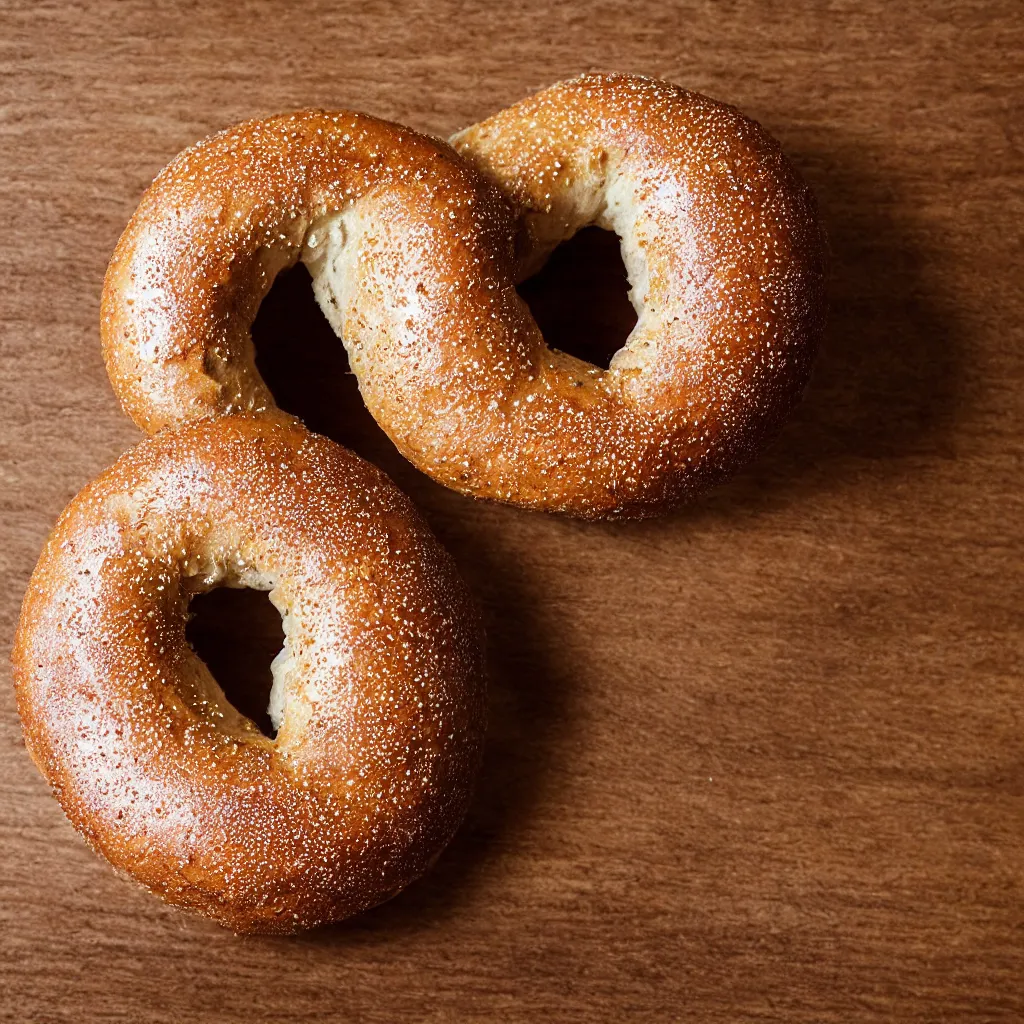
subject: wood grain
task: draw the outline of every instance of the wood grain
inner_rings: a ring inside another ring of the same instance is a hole
[[[816,189],[833,248],[831,328],[806,401],[771,452],[739,478],[687,512],[645,525],[592,526],[473,503],[438,488],[402,461],[369,419],[299,275],[278,285],[261,315],[260,357],[282,401],[385,468],[422,508],[473,584],[489,623],[493,710],[486,766],[470,820],[429,878],[357,921],[294,940],[243,940],[180,916],[113,875],[71,831],[24,752],[5,665],[0,714],[0,1018],[15,1021],[562,1021],[1010,1022],[1024,1020],[1024,500],[1024,296],[1022,290],[1024,22],[1018,2],[610,2],[156,3],[104,1],[84,4],[0,3],[0,295],[3,641],[9,643],[26,580],[51,522],[72,494],[138,437],[109,390],[98,351],[97,312],[104,265],[145,184],[174,153],[211,130],[245,117],[304,105],[351,106],[443,135],[565,75],[596,66],[662,75],[736,104],[777,136]],[[598,301],[577,269],[544,287],[564,291],[563,325]]]

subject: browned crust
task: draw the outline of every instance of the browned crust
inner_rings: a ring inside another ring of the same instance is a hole
[[[116,251],[105,285],[103,334],[110,375],[128,411],[145,428],[237,410],[273,411],[273,402],[253,366],[249,324],[275,272],[305,249],[311,227],[329,211],[353,211],[338,260],[314,274],[322,306],[343,339],[367,407],[406,457],[430,476],[465,494],[589,518],[653,515],[691,498],[753,458],[780,428],[806,384],[824,323],[825,248],[812,195],[764,129],[732,108],[665,82],[625,75],[589,75],[553,86],[460,133],[454,141],[466,164],[441,144],[357,114],[309,112],[238,126],[183,153],[153,185]],[[607,372],[548,348],[515,289],[516,278],[580,225],[588,194],[601,200],[586,216],[627,224],[629,258],[644,265],[639,326]]]
[[[109,378],[128,415],[148,433],[189,421],[234,413],[257,413],[275,409],[273,398],[256,369],[249,330],[258,308],[278,271],[299,260],[312,225],[362,199],[403,186],[431,196],[438,207],[462,203],[482,184],[445,144],[391,123],[350,111],[304,110],[235,125],[183,151],[161,172],[147,190],[118,243],[106,273],[101,306],[101,337]]]
[[[639,217],[630,244],[643,246],[649,277],[636,332],[605,373],[540,346],[531,354],[529,383],[514,390],[520,405],[502,411],[502,427],[492,431],[484,457],[491,488],[504,489],[515,503],[587,516],[647,516],[693,496],[751,459],[778,430],[805,386],[824,325],[825,244],[812,194],[767,132],[735,109],[669,83],[632,75],[590,74],[551,87],[457,134],[452,144],[517,208],[521,247],[518,274],[529,270],[560,240],[579,228],[579,194],[624,182]],[[508,320],[528,333],[533,322],[514,307]],[[619,230],[613,211],[598,210],[599,219]],[[475,478],[465,486],[477,493],[489,490]]]
[[[298,426],[230,416],[155,436],[130,450],[68,505],[45,546],[25,597],[13,652],[15,686],[28,749],[72,823],[109,862],[172,904],[203,914],[241,932],[289,932],[345,917],[388,898],[426,870],[452,836],[466,808],[481,748],[485,714],[480,635],[471,601],[450,560],[405,497],[378,471],[339,446]],[[230,707],[184,639],[187,598],[217,576],[251,584],[254,573],[273,579],[272,599],[292,617],[287,629],[292,665],[284,723],[272,742]]]

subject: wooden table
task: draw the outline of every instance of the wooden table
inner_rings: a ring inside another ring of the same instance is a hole
[[[593,67],[651,72],[732,102],[767,125],[816,189],[834,252],[828,339],[803,405],[766,457],[691,510],[642,525],[588,525],[469,502],[433,484],[406,465],[362,410],[342,357],[299,274],[277,285],[259,319],[260,360],[283,402],[385,468],[416,501],[475,587],[489,626],[493,708],[486,764],[470,819],[432,873],[396,900],[349,923],[293,940],[243,939],[182,916],[114,876],[68,826],[24,751],[5,664],[0,704],[0,1018],[15,1021],[695,1021],[1021,1021],[1024,1017],[1024,690],[1022,679],[1024,346],[1021,271],[1024,15],[1018,2],[886,3],[451,2],[313,3],[7,3],[0,4],[0,309],[4,644],[12,634],[23,589],[45,535],[64,502],[138,437],[109,390],[98,347],[97,312],[104,265],[145,184],[180,148],[230,121],[303,105],[351,106],[443,135],[559,78]],[[569,268],[557,306],[586,315],[588,278]],[[208,619],[208,631],[236,631],[249,614],[235,606]],[[601,252],[577,265],[615,276]]]

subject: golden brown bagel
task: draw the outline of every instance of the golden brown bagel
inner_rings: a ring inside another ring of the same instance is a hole
[[[209,916],[239,932],[289,932],[346,917],[392,896],[427,869],[451,837],[467,806],[484,728],[484,690],[479,632],[470,599],[450,560],[406,499],[381,473],[339,446],[294,424],[230,416],[146,439],[78,495],[63,513],[42,554],[26,595],[13,653],[17,694],[28,749],[76,828],[116,867],[171,903]],[[284,621],[287,644],[275,663],[270,712],[280,730],[272,741],[235,710],[184,638],[190,596],[219,584],[268,590]]]
[[[824,254],[813,198],[770,137],[732,108],[663,82],[623,75],[590,75],[554,86],[457,135],[453,143],[490,186],[439,145],[355,115],[303,114],[240,126],[186,152],[155,182],[118,247],[104,289],[104,339],[111,376],[129,412],[146,428],[232,409],[270,409],[273,403],[253,367],[248,327],[274,272],[300,254],[310,267],[319,304],[345,344],[367,406],[404,455],[437,480],[467,494],[587,517],[651,515],[693,495],[750,459],[777,430],[806,383],[824,319]],[[562,240],[592,222],[619,233],[639,320],[608,371],[548,348],[515,287]],[[370,180],[361,168],[352,185],[341,173],[384,132],[394,132],[425,161],[422,165],[399,146],[398,167]],[[338,175],[343,185],[325,197],[323,181]]]
[[[226,414],[275,410],[274,400],[255,367],[250,329],[259,305],[278,272],[303,258],[316,276],[330,272],[330,264],[346,256],[346,233],[355,219],[377,225],[387,218],[379,197],[398,204],[415,194],[424,219],[410,228],[434,235],[467,230],[480,203],[502,209],[503,203],[445,144],[390,123],[348,111],[309,110],[239,124],[204,140],[180,154],[150,185],[119,241],[105,277],[101,309],[101,334],[108,375],[128,415],[146,431]],[[433,255],[436,271],[454,280],[473,272],[465,265],[445,267],[440,250]]]
[[[822,329],[824,312],[824,246],[812,195],[763,129],[731,108],[664,82],[624,75],[590,75],[552,87],[455,136],[455,148],[510,200],[519,215],[515,226],[488,206],[489,221],[454,218],[451,233],[420,230],[431,207],[430,195],[380,196],[375,218],[354,221],[343,254],[314,278],[321,305],[342,337],[369,409],[407,457],[437,480],[466,493],[586,517],[650,515],[687,498],[744,464],[776,432],[806,383]],[[591,222],[619,233],[639,320],[607,372],[548,347],[513,285],[536,269],[557,243]],[[470,268],[452,278],[452,267]]]

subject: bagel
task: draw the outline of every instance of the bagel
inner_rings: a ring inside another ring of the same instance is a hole
[[[157,178],[117,248],[104,289],[103,336],[111,377],[129,413],[145,428],[237,409],[271,411],[274,403],[255,370],[248,328],[275,271],[301,257],[310,268],[319,304],[344,344],[368,409],[406,458],[437,481],[466,494],[588,518],[649,516],[691,498],[745,464],[776,434],[807,382],[824,321],[824,242],[811,193],[764,130],[730,107],[664,82],[627,75],[588,75],[552,87],[458,134],[452,140],[463,161],[442,145],[357,115],[306,113],[241,126],[194,147]],[[607,371],[549,347],[514,286],[537,269],[557,244],[590,223],[618,233],[639,321]],[[381,155],[390,132],[398,155]],[[379,152],[370,174],[367,149]]]
[[[430,196],[380,197],[381,221],[364,221],[346,237],[347,253],[313,279],[322,307],[344,340],[367,407],[403,453],[421,470],[463,493],[589,518],[650,516],[693,497],[745,464],[777,432],[806,384],[824,322],[824,241],[812,195],[766,132],[736,110],[664,82],[624,75],[587,75],[543,91],[454,136],[453,146],[516,211],[512,223],[481,202],[451,222],[453,231],[433,235],[419,229],[430,208]],[[618,233],[639,321],[606,371],[548,346],[514,285],[537,270],[557,244],[591,223]],[[447,270],[455,265],[467,269],[453,281]]]
[[[146,432],[222,415],[274,413],[278,407],[256,367],[250,329],[261,301],[279,272],[303,259],[317,278],[346,255],[345,237],[355,221],[377,224],[387,219],[380,198],[401,204],[410,194],[418,195],[425,220],[411,229],[444,236],[479,202],[501,208],[503,202],[443,143],[387,122],[349,111],[308,110],[239,124],[206,139],[180,154],[155,178],[123,232],[107,269],[101,303],[101,339],[109,378],[127,414]],[[467,267],[445,266],[438,252],[435,272],[455,279],[469,272]]]
[[[513,278],[521,281],[538,270],[556,246],[589,224],[617,233],[638,322],[606,371],[547,347],[529,314],[513,300],[499,313],[501,358],[489,360],[490,376],[472,392],[493,395],[464,435],[445,442],[457,451],[469,451],[475,472],[456,485],[473,493],[587,517],[646,517],[692,498],[753,458],[778,431],[807,382],[824,324],[825,245],[812,194],[763,128],[734,109],[666,82],[623,74],[589,74],[551,87],[453,136],[455,149],[501,192],[518,212]],[[501,276],[493,291],[508,291],[508,278]]]
[[[298,426],[268,419],[224,417],[145,439],[79,493],[62,514],[41,556],[26,594],[13,652],[16,692],[28,750],[73,824],[110,863],[171,904],[206,915],[238,932],[290,932],[346,917],[389,898],[429,868],[451,837],[466,810],[481,748],[485,714],[480,632],[471,601],[450,560],[406,499],[380,472],[339,446]],[[184,638],[189,598],[217,585],[265,589],[283,617],[286,644],[274,664],[270,714],[278,730],[273,740],[235,710]]]

